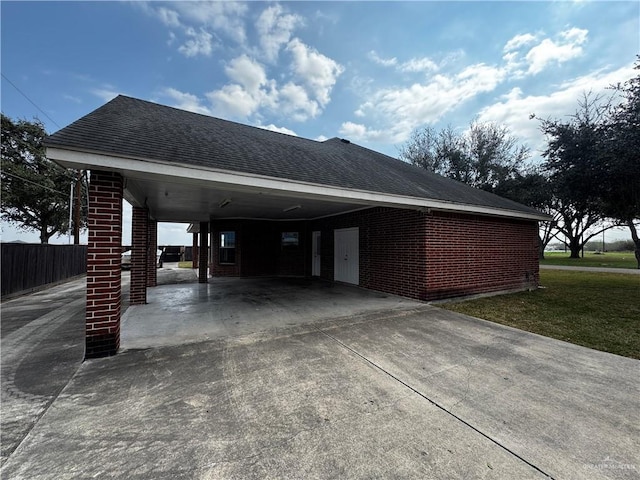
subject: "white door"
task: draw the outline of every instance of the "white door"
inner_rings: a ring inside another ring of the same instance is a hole
[[[359,230],[356,226],[355,228],[340,229],[334,230],[334,280],[357,285],[359,284]]]
[[[320,276],[321,268],[321,231],[313,231],[312,234],[312,276]]]

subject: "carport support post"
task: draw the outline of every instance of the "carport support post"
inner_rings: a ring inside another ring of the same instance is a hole
[[[148,238],[148,209],[133,206],[132,211],[132,240],[131,263],[130,300],[130,305],[138,305],[146,303],[147,267],[148,253],[147,254]]]
[[[120,173],[92,170],[90,174],[89,195],[87,263],[86,327],[85,334],[86,343],[85,358],[96,358],[115,354],[119,348],[120,338],[121,296],[121,260],[123,179]]]
[[[199,254],[198,261],[198,273],[199,283],[207,283],[208,279],[208,240],[209,222],[200,222],[200,227],[199,231],[200,239],[200,245],[198,253]]]
[[[192,243],[192,268],[198,268],[198,235],[197,231],[192,233],[193,238]]]
[[[147,258],[147,269],[146,276],[147,280],[146,287],[153,287],[157,286],[157,263],[160,259],[156,257],[157,247],[157,221],[150,218],[148,220]]]

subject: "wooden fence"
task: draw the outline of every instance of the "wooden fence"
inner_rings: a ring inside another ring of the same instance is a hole
[[[66,279],[86,273],[87,245],[16,244],[4,242],[1,246],[0,258],[1,266],[1,296],[4,297],[15,293],[34,290],[45,285],[60,282]]]

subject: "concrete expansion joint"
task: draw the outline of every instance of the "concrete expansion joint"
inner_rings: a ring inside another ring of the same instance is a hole
[[[430,403],[437,408],[472,430],[479,434],[500,448],[546,477],[550,479],[555,480],[554,477],[512,450],[508,447],[463,419],[442,405],[432,399],[378,364],[332,335],[318,328],[315,328],[319,333],[334,341],[342,347],[372,366],[381,372]]]

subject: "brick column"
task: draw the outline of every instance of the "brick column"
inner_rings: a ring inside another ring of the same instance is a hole
[[[198,273],[199,283],[208,283],[208,234],[209,226],[208,222],[200,222],[200,244],[198,262]]]
[[[146,287],[153,287],[157,286],[157,264],[160,259],[156,256],[157,246],[157,221],[152,219],[148,219],[147,264],[147,280]]]
[[[86,329],[86,343],[85,358],[94,358],[113,355],[117,352],[120,342],[121,296],[121,256],[123,179],[119,173],[92,170],[90,175],[89,196],[87,264]]]
[[[139,207],[132,207],[132,243],[131,266],[130,295],[130,304],[135,305],[146,304],[147,265],[148,221],[148,213],[147,209]]]
[[[193,269],[198,268],[198,233],[193,231],[192,236],[193,236],[192,243],[192,267]]]

